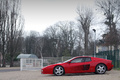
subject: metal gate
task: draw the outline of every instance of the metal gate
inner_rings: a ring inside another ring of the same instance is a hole
[[[25,59],[20,59],[20,68],[21,72],[23,70],[40,70],[43,66],[43,60],[41,59],[34,59],[29,58]]]

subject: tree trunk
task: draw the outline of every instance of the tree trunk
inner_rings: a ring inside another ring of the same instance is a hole
[[[10,60],[10,67],[13,67],[13,55],[9,56],[11,57]]]
[[[5,67],[6,66],[5,55],[3,53],[3,56],[2,65],[3,63],[2,67]]]
[[[85,40],[84,46],[85,48],[84,53],[85,54],[83,55],[88,54],[88,32],[85,32],[85,38],[84,36]]]

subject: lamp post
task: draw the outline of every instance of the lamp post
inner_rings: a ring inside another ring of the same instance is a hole
[[[94,28],[93,30],[95,34],[94,35],[94,57],[96,57],[96,30]]]

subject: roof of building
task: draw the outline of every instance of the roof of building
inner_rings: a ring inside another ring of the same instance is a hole
[[[17,57],[18,59],[23,58],[38,58],[36,55],[32,54],[19,54]]]

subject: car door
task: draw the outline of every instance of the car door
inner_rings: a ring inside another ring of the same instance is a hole
[[[84,59],[84,63],[82,64],[83,66],[83,68],[81,72],[91,72],[91,66],[92,62],[91,57],[85,57]]]
[[[90,69],[88,68],[90,68],[90,64],[91,58],[84,57],[80,57],[78,58],[77,58],[71,61],[69,65],[70,72],[73,73],[87,72],[88,70],[88,73]]]

